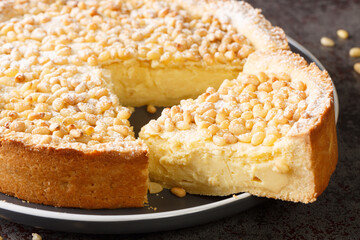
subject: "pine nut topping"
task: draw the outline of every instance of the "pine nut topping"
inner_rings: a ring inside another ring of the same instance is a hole
[[[213,142],[216,146],[223,146],[239,142],[244,143],[249,143],[255,146],[259,145],[270,146],[274,145],[280,138],[287,135],[291,130],[292,125],[301,118],[307,118],[306,110],[307,105],[305,100],[307,96],[306,91],[307,88],[306,83],[301,81],[291,82],[291,77],[288,73],[281,72],[274,74],[269,74],[262,72],[256,75],[241,73],[237,79],[231,81],[225,80],[218,90],[210,88],[195,100],[183,100],[180,104],[164,110],[160,118],[144,127],[145,133],[154,134],[159,134],[165,131],[169,132],[193,129],[196,129],[203,138]]]
[[[32,24],[24,20],[18,23],[6,22],[1,26],[0,34],[6,37],[9,42],[29,38],[40,43],[40,49],[30,49],[24,53],[15,50],[13,54],[10,47],[6,49],[6,53],[11,54],[14,59],[21,59],[23,54],[25,58],[41,55],[41,51],[55,51],[59,57],[51,60],[55,64],[62,65],[70,62],[76,65],[88,64],[92,67],[116,57],[125,60],[135,56],[151,61],[160,61],[163,65],[174,61],[178,64],[185,63],[185,60],[196,62],[202,61],[208,64],[221,63],[236,63],[235,59],[244,58],[254,51],[253,47],[245,37],[232,29],[230,20],[219,19],[210,14],[205,18],[194,17],[190,13],[174,2],[159,2],[145,1],[140,4],[131,1],[126,4],[109,4],[105,0],[93,5],[80,2],[69,7],[67,1],[56,1],[43,3],[33,7],[33,11],[41,14],[35,15]],[[77,51],[72,48],[72,43],[90,44],[94,43],[96,47]],[[45,23],[53,23],[55,15],[57,20],[61,22],[61,26],[57,26],[50,30]],[[24,12],[28,11],[24,3]],[[239,65],[243,64],[238,60]],[[110,5],[117,7],[108,7]]]

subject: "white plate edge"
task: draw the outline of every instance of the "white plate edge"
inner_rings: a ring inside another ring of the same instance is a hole
[[[50,218],[60,220],[80,221],[91,222],[113,222],[130,221],[149,220],[175,217],[181,215],[193,214],[193,213],[205,211],[205,210],[220,207],[227,204],[247,198],[253,196],[248,193],[243,193],[238,195],[219,201],[195,207],[158,213],[133,214],[129,215],[98,215],[78,214],[61,212],[57,212],[45,210],[22,206],[4,201],[0,201],[0,208],[11,211],[34,216],[39,217]]]

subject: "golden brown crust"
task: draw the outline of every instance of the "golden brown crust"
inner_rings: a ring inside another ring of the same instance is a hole
[[[335,116],[334,106],[332,103],[326,110],[324,114],[321,117],[318,124],[311,129],[309,134],[310,138],[311,148],[311,163],[314,174],[315,187],[313,197],[310,201],[315,199],[325,190],[328,185],[330,178],[336,167],[338,159],[338,151],[336,131],[335,120],[334,116]]]
[[[102,208],[137,207],[142,207],[146,199],[147,187],[147,151],[138,151],[135,155],[131,152],[103,151],[105,152],[95,151],[91,153],[86,153],[72,149],[58,149],[50,147],[42,147],[26,146],[20,142],[1,139],[0,151],[0,191],[13,196],[35,203],[39,203],[61,207],[75,207],[91,209]]]

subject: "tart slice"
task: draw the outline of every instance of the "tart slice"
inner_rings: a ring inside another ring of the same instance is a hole
[[[14,77],[0,77],[1,84],[0,93],[1,105],[0,120],[0,192],[8,194],[35,203],[65,207],[75,207],[92,209],[99,208],[142,207],[147,198],[148,178],[148,165],[147,148],[140,140],[136,140],[128,119],[131,114],[130,110],[120,105],[116,96],[108,87],[102,70],[85,67],[59,66],[48,64],[40,68],[41,79],[32,79],[36,72],[31,73],[19,73]]]
[[[161,116],[144,127],[139,135],[149,147],[149,169],[150,179],[167,187],[182,186],[188,193],[207,195],[226,195],[242,192],[248,192],[255,195],[304,203],[313,202],[326,188],[337,163],[337,140],[336,135],[332,84],[327,72],[321,71],[313,64],[308,65],[304,59],[297,55],[288,51],[267,51],[253,53],[244,65],[244,70],[236,79],[224,81],[218,91],[211,87],[196,99],[183,100],[180,105],[164,109]]]

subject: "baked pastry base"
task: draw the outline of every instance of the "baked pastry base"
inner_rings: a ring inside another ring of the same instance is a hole
[[[147,159],[146,151],[137,151],[133,153],[129,151],[99,151],[85,152],[67,148],[60,149],[51,147],[33,147],[17,141],[2,140],[0,150],[0,192],[31,202],[61,207],[76,207],[89,209],[129,207],[142,207],[147,200],[146,195],[148,187]]]

